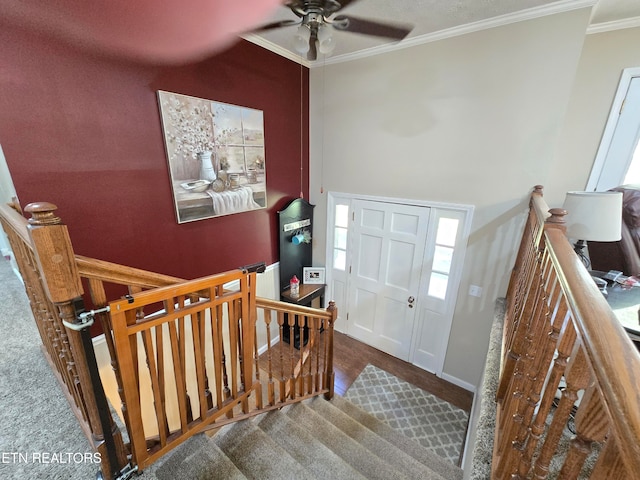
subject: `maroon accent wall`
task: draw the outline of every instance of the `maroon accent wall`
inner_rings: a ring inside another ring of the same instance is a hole
[[[308,69],[242,39],[225,52],[197,63],[178,66],[143,65],[100,56],[8,25],[0,25],[0,139],[22,207],[34,201],[50,201],[58,206],[58,214],[68,226],[76,253],[172,275],[193,279],[262,260],[269,264],[278,261],[277,212],[302,192],[308,199]],[[268,209],[181,224],[176,222],[157,100],[156,90],[164,90],[264,110]]]

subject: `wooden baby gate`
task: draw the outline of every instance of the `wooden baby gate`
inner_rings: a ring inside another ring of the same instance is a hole
[[[0,206],[0,221],[7,235],[21,274],[43,345],[43,352],[91,445],[101,455],[101,471],[104,478],[123,479],[144,468],[195,434],[317,395],[333,396],[333,327],[338,313],[332,301],[326,311],[256,297],[256,275],[265,264],[257,265],[189,281],[74,254],[66,227],[55,214],[55,204],[35,203],[24,208],[33,217],[26,221],[17,204]],[[99,373],[89,327],[94,322],[99,322],[104,333],[119,397],[107,399]],[[297,328],[309,341],[298,350],[292,345],[279,342],[286,328],[293,339]],[[114,409],[120,408],[124,426],[120,429],[111,412],[109,400]],[[86,287],[94,309],[85,311],[82,298]],[[123,440],[124,429],[129,441]]]

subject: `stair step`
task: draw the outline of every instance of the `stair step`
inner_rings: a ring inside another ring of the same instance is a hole
[[[363,425],[340,409],[323,399],[317,398],[308,402],[309,408],[319,414],[319,416],[326,419],[343,432],[353,438],[388,464],[405,474],[408,478],[443,479],[443,477],[434,471],[431,466],[427,466],[417,461],[402,450]],[[437,458],[436,462],[444,462],[442,458]]]
[[[290,418],[309,431],[319,440],[363,475],[369,479],[392,480],[399,480],[403,479],[412,480],[418,478],[428,480],[444,480],[440,476],[424,468],[419,469],[405,468],[402,463],[395,460],[395,454],[402,456],[402,452],[371,432],[366,432],[364,427],[356,431],[344,430],[336,426],[327,418],[320,415],[306,404],[295,404],[288,413]],[[375,444],[376,439],[384,444],[373,450],[366,447]],[[339,412],[338,408],[332,407],[335,411]],[[407,461],[410,457],[405,456]]]
[[[159,480],[173,480],[181,478],[186,478],[198,480],[243,480],[247,478],[225,454],[214,443],[206,434],[198,434],[185,442],[174,450],[158,465],[146,470],[140,478],[155,478]]]
[[[270,413],[259,422],[258,426],[293,457],[297,461],[318,478],[325,478],[335,480],[367,480],[361,474],[313,436],[310,432],[299,426],[282,412],[275,411]]]
[[[422,464],[439,474],[444,478],[454,480],[461,480],[463,477],[463,470],[389,426],[354,404],[346,400],[339,395],[335,395],[330,402],[331,404],[339,409],[359,423],[366,427]],[[318,403],[322,406],[320,399],[314,399],[310,404],[314,406]]]
[[[229,458],[248,479],[263,480],[312,480],[316,478],[293,458],[253,422],[248,419],[235,424],[229,429],[214,436],[212,440]]]

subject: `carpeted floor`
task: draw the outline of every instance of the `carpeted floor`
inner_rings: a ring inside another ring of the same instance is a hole
[[[10,262],[0,257],[0,359],[0,479],[94,479],[99,467],[91,448],[68,404],[40,349],[40,340],[23,286],[11,268]]]
[[[468,413],[437,397],[374,366],[369,363],[346,392],[345,398],[400,432],[454,464],[458,464],[465,438],[468,419]]]

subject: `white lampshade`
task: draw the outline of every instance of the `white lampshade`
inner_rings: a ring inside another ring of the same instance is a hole
[[[616,241],[621,239],[622,211],[622,192],[589,192],[576,191],[567,193],[563,208],[568,212],[565,218],[567,229],[567,237],[577,240],[596,241]]]

